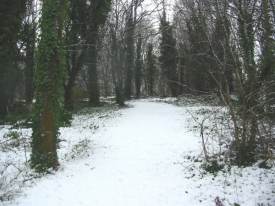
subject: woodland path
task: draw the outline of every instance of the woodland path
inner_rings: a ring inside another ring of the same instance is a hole
[[[195,162],[189,159],[200,157],[202,153],[198,132],[192,131],[192,119],[188,110],[196,110],[202,107],[181,107],[149,100],[129,101],[130,107],[111,114],[110,118],[94,118],[94,114],[87,114],[76,116],[70,128],[63,128],[61,132],[61,138],[65,139],[65,144],[86,138],[90,139],[92,147],[87,156],[77,158],[71,161],[61,160],[61,168],[52,175],[48,175],[36,181],[28,188],[23,188],[23,195],[6,205],[9,206],[141,206],[215,206],[214,200],[219,197],[226,206],[237,204],[249,206],[255,206],[259,203],[267,203],[265,205],[275,205],[274,190],[274,170],[265,171],[257,167],[241,168],[232,167],[230,174],[221,172],[216,176],[203,173],[200,162]],[[59,151],[60,157],[69,150],[63,145]],[[101,121],[102,125],[96,130],[91,129],[97,121]]]
[[[182,167],[176,163],[182,159],[182,154],[195,148],[199,148],[198,141],[186,128],[187,120],[187,115],[183,109],[169,104],[144,101],[130,102],[130,108],[122,110],[121,115],[111,120],[105,128],[100,130],[92,137],[95,145],[93,153],[87,158],[71,163],[67,165],[55,175],[50,175],[25,192],[25,196],[19,199],[19,205],[24,206],[115,206],[178,206],[189,205],[193,198],[187,196],[188,182],[183,175]]]

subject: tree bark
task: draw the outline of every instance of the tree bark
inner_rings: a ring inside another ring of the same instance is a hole
[[[98,30],[95,26],[90,32],[88,39],[88,44],[89,44],[87,52],[88,72],[88,83],[89,101],[90,105],[94,106],[98,106],[100,103],[100,93],[98,84],[98,80],[97,61],[97,53],[98,55],[97,48],[97,42]]]

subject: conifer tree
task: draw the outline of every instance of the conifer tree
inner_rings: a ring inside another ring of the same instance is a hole
[[[174,97],[178,95],[178,87],[177,66],[177,58],[176,41],[174,37],[173,36],[173,32],[172,27],[166,18],[166,14],[164,10],[164,13],[162,17],[161,22],[160,28],[161,32],[160,54],[160,56],[159,60],[161,64],[161,71],[168,86],[170,90],[171,95],[174,96]]]
[[[18,35],[22,21],[23,15],[25,11],[26,4],[26,0],[2,0],[0,4],[0,118],[4,117],[8,112],[8,107],[12,104],[14,96],[16,83],[16,78],[18,71],[17,67],[18,49],[17,47]]]

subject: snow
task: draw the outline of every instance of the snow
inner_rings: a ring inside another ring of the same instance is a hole
[[[108,118],[86,114],[75,115],[71,128],[61,128],[61,148],[58,153],[61,158],[61,168],[57,172],[34,181],[32,185],[24,189],[24,194],[12,201],[1,204],[8,206],[92,206],[185,206],[206,206],[215,205],[214,199],[218,196],[227,206],[236,203],[241,205],[252,206],[262,203],[266,205],[275,205],[275,184],[274,180],[275,169],[267,170],[251,167],[244,169],[233,167],[228,174],[218,173],[216,177],[202,172],[199,163],[195,163],[186,157],[201,155],[201,149],[200,136],[190,129],[191,119],[187,107],[179,107],[164,103],[144,100],[142,101],[130,101],[130,108],[108,113]],[[75,150],[75,145],[85,142],[90,146],[82,157],[76,159],[71,155]]]

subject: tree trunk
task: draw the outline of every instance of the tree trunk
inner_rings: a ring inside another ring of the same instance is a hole
[[[25,78],[25,96],[26,102],[27,104],[31,104],[32,102],[34,91],[34,58],[35,40],[35,29],[33,28],[28,28],[28,31],[30,31],[28,40],[26,48],[26,59]],[[31,23],[28,27],[32,27]]]
[[[126,30],[126,71],[125,90],[125,98],[129,100],[130,98],[131,100],[132,90],[133,77],[134,61],[134,36],[135,28],[133,20],[133,16],[132,7],[131,5],[131,10],[129,13],[127,19]]]
[[[94,106],[98,106],[100,103],[100,93],[98,84],[98,80],[97,61],[97,42],[98,30],[95,25],[94,30],[88,32],[90,32],[88,39],[88,44],[89,44],[87,52],[88,70],[88,83],[89,101],[90,105]]]
[[[71,65],[67,65],[68,67],[72,67],[70,68],[68,68],[68,75],[69,77],[67,82],[64,87],[64,106],[66,110],[71,111],[73,110],[74,106],[73,93],[73,89],[75,85],[75,83],[79,73],[81,70],[83,64],[84,56],[84,51],[81,51],[81,54],[77,55],[77,54],[72,55],[72,60]]]
[[[57,144],[58,132],[60,124],[60,119],[63,108],[63,100],[65,62],[65,54],[63,50],[64,37],[63,36],[64,26],[67,10],[67,0],[46,0],[43,2],[41,22],[41,38],[38,50],[38,65],[36,71],[36,100],[34,112],[33,125],[32,143],[31,166],[38,172],[46,172],[49,168],[57,169],[58,164],[57,149]]]
[[[74,107],[73,96],[73,90],[74,84],[74,80],[73,80],[74,78],[69,77],[69,81],[68,82],[65,86],[64,91],[64,108],[68,111],[72,111]]]
[[[137,54],[135,69],[135,78],[136,94],[136,98],[140,98],[141,89],[142,73],[142,67],[143,65],[141,53],[142,47],[142,40],[141,35],[138,39],[137,46],[137,52],[136,56]]]

